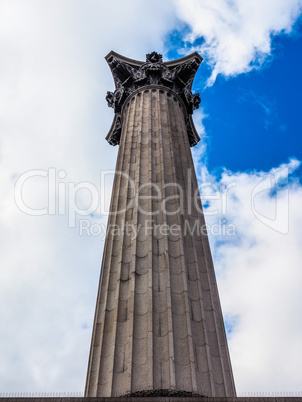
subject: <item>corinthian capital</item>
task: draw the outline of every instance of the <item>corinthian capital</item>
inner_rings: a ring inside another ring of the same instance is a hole
[[[183,58],[168,62],[162,62],[162,55],[155,52],[147,54],[145,62],[129,59],[112,51],[105,57],[110,68],[115,82],[116,88],[114,92],[107,92],[106,99],[109,107],[113,107],[115,112],[120,117],[114,121],[119,121],[119,127],[112,127],[106,138],[110,144],[115,145],[119,143],[122,125],[120,116],[123,105],[128,97],[136,90],[145,86],[153,85],[167,87],[182,99],[187,114],[185,117],[188,129],[188,138],[192,147],[199,141],[199,137],[193,125],[192,119],[188,117],[198,108],[200,103],[199,94],[192,94],[192,84],[197,70],[203,58],[196,52]]]

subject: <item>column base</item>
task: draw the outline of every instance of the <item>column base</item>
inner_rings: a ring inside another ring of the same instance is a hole
[[[161,389],[154,389],[152,390],[144,390],[131,393],[124,395],[120,397],[126,398],[139,397],[143,398],[148,397],[175,397],[180,398],[187,397],[191,397],[197,398],[204,397],[204,395],[202,395],[183,390]]]

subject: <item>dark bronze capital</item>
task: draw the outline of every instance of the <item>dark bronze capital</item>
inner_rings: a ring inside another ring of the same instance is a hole
[[[167,87],[176,93],[183,101],[188,115],[192,114],[194,110],[199,108],[200,100],[199,94],[192,94],[192,84],[198,68],[202,60],[201,56],[196,52],[181,59],[170,62],[162,62],[162,55],[155,52],[150,53],[146,55],[146,62],[137,61],[126,58],[112,51],[105,57],[110,68],[115,82],[116,88],[114,92],[107,92],[106,99],[109,107],[114,108],[115,114],[120,116],[121,110],[124,103],[128,96],[138,89],[147,85],[158,85]],[[110,144],[115,145],[119,143],[121,124],[117,127],[113,129],[112,135],[108,134],[107,138]],[[192,138],[192,131],[195,132],[190,125],[193,124],[191,119],[187,119],[188,123],[188,134],[191,146],[194,146],[199,140],[199,138]]]

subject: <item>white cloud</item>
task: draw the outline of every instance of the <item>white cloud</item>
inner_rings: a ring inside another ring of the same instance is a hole
[[[302,332],[302,308],[301,299],[302,277],[301,265],[302,251],[302,218],[300,210],[302,195],[302,186],[292,179],[288,185],[276,187],[279,197],[268,190],[258,194],[253,198],[253,190],[269,176],[272,180],[274,190],[274,178],[288,169],[290,176],[300,164],[297,160],[291,160],[288,164],[284,164],[267,172],[253,172],[249,173],[225,171],[220,179],[208,175],[207,180],[224,194],[228,185],[226,213],[222,213],[222,200],[212,201],[206,211],[219,211],[218,215],[207,216],[208,225],[220,225],[224,218],[226,227],[232,225],[236,230],[236,236],[212,236],[211,241],[223,310],[227,321],[235,322],[229,341],[234,373],[238,391],[252,392],[257,391],[301,391],[301,379],[302,365],[299,357],[302,352],[301,336]],[[289,219],[289,230],[286,235],[274,230],[274,220],[277,207],[281,208],[282,216],[277,219]],[[271,220],[271,227],[260,221],[253,212],[252,205]],[[257,204],[257,196],[261,196],[261,202]],[[287,188],[289,193],[289,204],[286,196]]]
[[[272,49],[272,37],[280,33],[290,33],[297,18],[301,14],[302,5],[300,0],[234,0],[230,1],[222,0],[213,1],[209,0],[193,0],[189,2],[185,0],[174,0],[177,8],[178,17],[189,25],[192,31],[185,39],[193,43],[196,38],[203,37],[205,42],[195,47],[207,60],[213,69],[212,74],[208,82],[209,86],[213,84],[218,74],[222,74],[227,77],[250,71],[252,68],[256,68],[264,62],[271,53]]]

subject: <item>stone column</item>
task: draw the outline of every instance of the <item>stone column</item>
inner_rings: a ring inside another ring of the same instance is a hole
[[[235,390],[217,287],[201,204],[198,195],[198,188],[190,149],[199,139],[192,122],[191,114],[200,102],[199,95],[192,95],[191,88],[194,75],[202,59],[197,53],[171,63],[163,63],[160,55],[154,52],[147,56],[147,63],[130,60],[112,52],[106,57],[114,76],[117,88],[115,92],[106,94],[108,103],[115,108],[115,119],[107,138],[111,144],[120,143],[113,189],[95,316],[86,387],[86,396],[120,396],[128,394],[160,394],[159,390],[185,392],[207,396],[235,396]]]

